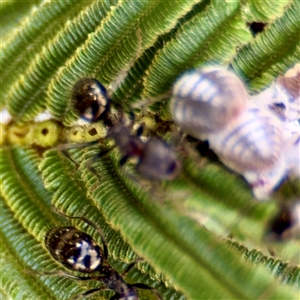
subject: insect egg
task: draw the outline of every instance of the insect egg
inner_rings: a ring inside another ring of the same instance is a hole
[[[212,67],[210,68],[198,69],[186,72],[177,80],[173,87],[171,104],[171,110],[174,121],[187,133],[196,138],[203,139],[211,132],[216,132],[246,109],[248,96],[244,86],[240,79],[232,73],[222,68]]]
[[[75,110],[79,113],[80,117],[90,122],[94,122],[101,119],[105,119],[109,110],[110,106],[110,100],[108,96],[107,92],[104,86],[97,80],[93,78],[83,78],[76,82],[73,89],[72,95],[72,99]]]

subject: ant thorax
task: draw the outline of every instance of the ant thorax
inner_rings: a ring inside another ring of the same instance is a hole
[[[136,289],[131,285],[126,283],[120,274],[110,267],[108,266],[102,268],[101,272],[104,276],[102,281],[105,283],[108,288],[113,290],[116,292],[116,296],[118,296],[117,300],[137,300],[139,299],[137,295]]]
[[[108,138],[112,138],[117,146],[118,146],[123,156],[132,157],[140,157],[144,151],[144,147],[145,147],[144,143],[138,135],[136,135],[132,134],[131,129],[132,129],[130,125],[126,126],[125,121],[124,123],[123,118],[121,118],[121,119],[115,122],[108,128],[107,137]]]
[[[101,270],[102,258],[102,250],[94,241],[89,235],[76,229],[75,227],[62,227],[60,228],[55,228],[48,232],[45,238],[45,244],[53,258],[62,264],[66,267],[71,270],[79,271],[83,273],[89,273]]]

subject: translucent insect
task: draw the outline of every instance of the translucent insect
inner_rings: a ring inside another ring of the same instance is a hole
[[[63,271],[55,272],[45,272],[39,274],[46,275],[56,275],[63,276],[78,280],[92,280],[101,281],[105,286],[89,290],[71,299],[78,299],[95,293],[105,289],[112,289],[116,294],[109,299],[114,300],[139,300],[136,288],[143,289],[152,290],[159,300],[161,299],[157,292],[150,287],[142,283],[130,284],[126,283],[123,277],[131,270],[135,263],[130,264],[122,275],[112,268],[108,262],[108,251],[105,239],[100,228],[89,220],[83,217],[70,217],[59,212],[59,214],[71,219],[77,219],[85,222],[96,229],[101,238],[102,247],[98,246],[91,236],[71,226],[54,228],[47,233],[45,237],[45,245],[52,257],[61,264],[71,271],[78,271],[85,276],[75,276]]]
[[[244,86],[240,80],[232,73],[222,68],[217,68],[213,67],[189,71],[183,74],[175,83],[173,87],[171,104],[171,110],[174,121],[182,128],[182,130],[196,138],[205,139],[210,133],[219,131],[232,120],[241,114],[246,108],[248,96]]]
[[[280,241],[285,240],[292,238],[300,237],[300,201],[298,200],[291,204],[282,204],[278,212],[270,222],[269,222],[266,233],[266,236],[268,240],[276,241]]]
[[[95,122],[101,120],[107,127],[107,134],[105,138],[110,138],[114,140],[115,144],[120,150],[122,154],[120,165],[122,165],[130,158],[138,158],[136,169],[142,176],[151,180],[169,180],[176,177],[180,168],[180,164],[173,148],[165,143],[162,139],[155,137],[151,137],[145,141],[140,137],[143,132],[143,126],[139,127],[136,132],[133,132],[134,120],[133,114],[129,124],[126,124],[124,116],[121,112],[115,120],[110,113],[110,99],[105,89],[96,79],[86,78],[80,80],[74,85],[73,98],[74,107],[81,117],[91,122]],[[99,156],[103,155],[100,152]]]

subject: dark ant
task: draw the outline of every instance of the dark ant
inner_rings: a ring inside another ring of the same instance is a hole
[[[291,204],[281,204],[278,212],[270,222],[269,221],[268,228],[266,234],[267,239],[273,241],[281,241],[300,236],[300,202],[298,201]]]
[[[75,217],[66,215],[54,209],[55,212],[69,219],[77,219],[83,221],[94,228],[101,237],[102,244],[102,248],[96,244],[91,236],[71,226],[54,228],[47,233],[44,240],[47,249],[53,258],[69,270],[80,272],[88,276],[75,276],[63,271],[53,272],[37,272],[41,275],[56,275],[63,276],[82,281],[92,280],[101,281],[105,286],[89,290],[71,299],[79,299],[105,289],[115,290],[115,294],[109,300],[139,300],[136,288],[150,290],[154,292],[158,299],[161,299],[156,290],[142,283],[128,284],[123,278],[132,268],[136,262],[130,264],[121,275],[116,270],[112,268],[108,262],[108,250],[106,241],[100,228],[85,217]]]
[[[140,138],[144,129],[142,124],[133,134],[134,119],[134,115],[131,113],[131,121],[129,125],[125,124],[124,116],[121,111],[118,118],[114,120],[110,113],[110,106],[111,100],[107,91],[103,85],[97,80],[93,78],[82,78],[74,86],[72,96],[73,105],[80,117],[90,122],[102,121],[107,128],[107,134],[105,138],[110,138],[114,140],[115,144],[120,150],[122,154],[120,165],[124,165],[129,158],[138,158],[136,170],[144,177],[150,180],[173,180],[177,175],[180,168],[180,164],[173,148],[168,145],[160,138],[154,137],[144,141]],[[100,157],[113,148],[109,149],[101,153],[96,157]]]

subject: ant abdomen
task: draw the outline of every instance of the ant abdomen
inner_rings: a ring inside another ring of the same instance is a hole
[[[163,140],[156,138],[150,138],[145,144],[143,155],[141,156],[136,168],[137,168],[137,171],[145,177],[151,180],[171,180],[175,178],[178,174],[180,169],[180,164],[177,158],[177,156],[173,148],[165,143]]]
[[[187,133],[197,138],[201,139],[205,138],[205,135],[220,130],[230,121],[236,118],[240,113],[246,109],[248,96],[244,86],[237,76],[230,72],[222,68],[211,67],[197,70],[188,71],[179,78],[174,85],[172,94],[171,107],[171,111],[175,122]]]
[[[54,259],[62,264],[66,267],[71,270],[75,270],[84,273],[89,273],[94,272],[100,269],[102,262],[102,250],[94,241],[89,235],[79,230],[74,227],[68,226],[70,227],[60,227],[54,228],[47,233],[45,237],[45,244],[48,250]]]
[[[100,281],[106,285],[97,288],[91,289],[71,299],[78,299],[101,291],[105,289],[111,289],[116,293],[109,299],[114,300],[139,300],[137,288],[149,290],[154,292],[158,299],[161,299],[158,293],[152,288],[142,283],[129,284],[124,280],[124,276],[133,268],[135,262],[129,265],[123,274],[118,273],[108,262],[108,250],[106,242],[101,229],[91,221],[84,217],[69,216],[55,210],[59,214],[69,219],[75,219],[80,220],[93,227],[97,231],[101,238],[102,242],[102,247],[95,243],[92,237],[86,233],[79,230],[72,226],[52,228],[45,236],[45,245],[53,258],[58,262],[70,270],[79,272],[82,276],[72,275],[65,271],[51,272],[39,272],[43,275],[55,275],[67,277],[72,279],[85,281],[90,280]]]

